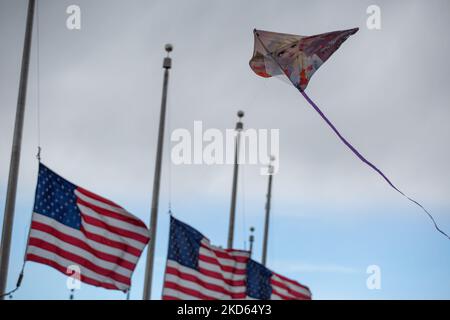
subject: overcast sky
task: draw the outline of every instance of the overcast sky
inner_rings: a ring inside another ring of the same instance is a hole
[[[149,223],[149,217],[163,71],[164,43],[174,44],[173,65],[170,77],[167,128],[162,181],[153,298],[160,298],[163,270],[167,247],[169,185],[174,214],[206,235],[217,245],[226,245],[232,165],[170,165],[170,132],[179,127],[192,131],[194,121],[201,120],[204,128],[234,128],[237,109],[245,110],[244,127],[280,130],[280,168],[274,179],[272,222],[269,250],[269,266],[310,286],[315,298],[450,298],[450,242],[435,231],[425,214],[394,191],[375,173],[356,158],[336,137],[295,88],[277,79],[263,79],[255,75],[247,65],[253,50],[253,28],[304,35],[360,27],[360,31],[349,39],[313,76],[307,92],[353,145],[385,172],[400,189],[423,203],[434,215],[444,230],[450,231],[449,107],[450,3],[446,1],[169,1],[39,0],[40,88],[40,135],[38,130],[37,59],[37,33],[34,34],[11,261],[8,288],[13,286],[20,268],[32,206],[38,164],[35,157],[39,134],[44,163],[73,182],[113,200]],[[17,95],[27,4],[24,0],[0,0],[0,219],[3,215]],[[245,165],[240,173],[235,247],[246,248],[249,226],[256,226],[255,259],[260,257],[267,177],[259,175],[259,166]],[[16,293],[17,298],[68,298],[64,276],[45,266],[28,263],[23,288]],[[366,285],[366,267],[372,264],[380,265],[383,277],[381,290],[367,290]],[[123,294],[85,286],[75,296],[87,299],[108,298],[123,299]],[[81,7],[81,30],[68,30],[66,8],[73,3]],[[381,7],[381,30],[368,30],[366,9],[372,3]],[[133,278],[132,298],[141,298],[144,264],[142,260]]]

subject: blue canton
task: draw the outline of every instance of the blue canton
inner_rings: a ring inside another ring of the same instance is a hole
[[[35,213],[41,214],[53,219],[69,227],[77,229],[81,229],[81,215],[76,203],[76,196],[74,192],[78,187],[58,175],[42,164],[40,164],[39,167],[38,181],[36,191],[34,209]]]
[[[270,300],[272,292],[271,284],[271,280],[272,272],[261,264],[258,263],[250,259],[247,264],[247,296],[257,299],[264,300]]]
[[[204,237],[202,234],[188,225],[172,217],[171,216],[168,259],[175,261],[182,265],[193,269],[198,270],[199,253],[201,241]]]

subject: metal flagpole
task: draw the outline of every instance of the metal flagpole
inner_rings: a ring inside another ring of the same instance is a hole
[[[234,234],[235,214],[236,204],[237,188],[239,161],[240,137],[240,133],[243,129],[243,124],[241,121],[244,115],[244,111],[238,111],[237,115],[238,117],[238,121],[236,124],[235,154],[234,164],[233,179],[232,191],[230,213],[229,225],[228,240],[227,246],[230,250],[233,245]]]
[[[26,98],[31,45],[32,39],[33,24],[35,7],[35,0],[29,0],[23,52],[17,105],[11,156],[5,208],[4,214],[2,236],[0,250],[0,295],[4,294],[6,289],[10,251],[11,239],[14,217],[16,195],[19,169],[22,137],[25,109]]]
[[[152,276],[153,272],[155,245],[156,240],[157,220],[161,172],[162,158],[164,138],[166,108],[169,73],[169,69],[171,69],[171,59],[168,54],[173,50],[172,45],[168,44],[164,47],[167,52],[167,57],[165,57],[163,62],[164,74],[162,98],[161,104],[159,128],[158,139],[154,177],[150,225],[151,238],[150,239],[147,251],[146,267],[144,283],[143,300],[148,300],[151,298]]]
[[[250,233],[249,240],[250,246],[249,244],[250,258],[252,255],[253,251],[254,235],[253,233],[255,229],[254,227],[250,227]]]
[[[274,169],[272,163],[275,159],[272,155],[271,157],[271,163],[269,164],[268,171],[269,176],[267,196],[265,210],[266,211],[265,218],[264,234],[263,245],[262,259],[262,263],[265,267],[266,263],[267,255],[268,241],[268,237],[270,218],[271,197],[272,185],[273,173]]]

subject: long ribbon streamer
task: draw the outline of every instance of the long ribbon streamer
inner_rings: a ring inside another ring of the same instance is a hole
[[[450,240],[450,236],[440,229],[435,220],[433,216],[417,201],[413,199],[408,196],[395,186],[383,172],[373,164],[369,161],[356,149],[345,139],[337,129],[320,109],[309,97],[305,92],[299,89],[300,92],[303,96],[322,118],[348,148],[363,162],[374,170],[381,176],[382,176],[387,183],[394,189],[406,198],[421,208],[428,216],[432,221],[437,231],[438,231]]]

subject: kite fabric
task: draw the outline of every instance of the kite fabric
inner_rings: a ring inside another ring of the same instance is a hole
[[[284,75],[288,77],[290,81],[300,92],[307,101],[348,148],[363,162],[375,171],[395,190],[422,209],[432,221],[436,230],[445,236],[450,240],[450,236],[440,229],[432,215],[418,202],[408,196],[395,186],[385,174],[378,168],[364,157],[352,144],[346,140],[333,124],[305,92],[311,78],[315,72],[341,45],[345,41],[360,29],[354,28],[346,30],[330,32],[312,36],[304,36],[266,31],[258,30],[254,29],[254,50],[253,55],[249,63],[251,68],[257,75],[267,78],[274,76]]]
[[[250,66],[259,76],[266,77],[276,76],[285,74],[296,87],[301,91],[305,90],[311,77],[315,72],[340,46],[347,38],[357,32],[358,28],[348,30],[331,32],[308,37],[296,35],[278,33],[258,30],[254,30],[255,41],[253,57],[250,62]]]

